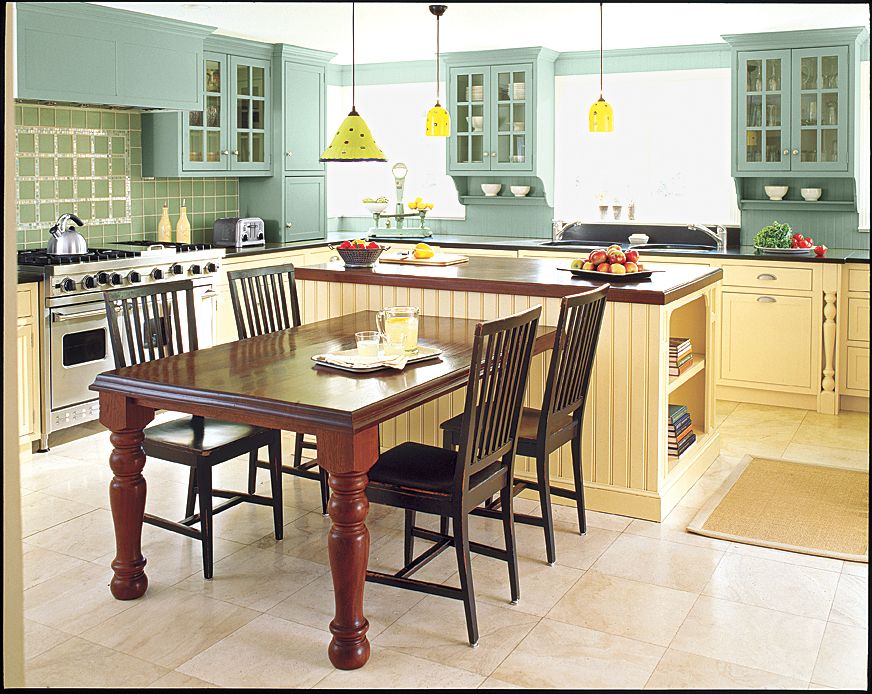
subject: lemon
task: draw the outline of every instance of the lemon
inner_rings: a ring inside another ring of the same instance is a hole
[[[426,250],[430,251],[433,249],[427,243],[421,242],[421,243],[416,244],[415,249]]]
[[[356,239],[352,241],[352,245],[355,246],[365,246],[366,244],[365,240]]]
[[[435,255],[434,251],[430,249],[425,249],[417,248],[414,250],[414,254],[417,259],[426,259],[431,258]]]
[[[410,209],[417,209],[418,205],[417,206],[417,202],[411,202],[407,204]]]

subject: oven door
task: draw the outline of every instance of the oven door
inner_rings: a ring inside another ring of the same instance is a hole
[[[49,361],[51,410],[57,409],[96,399],[97,394],[88,389],[98,374],[114,368],[104,304],[95,302],[81,305],[69,306],[50,309],[50,320]]]

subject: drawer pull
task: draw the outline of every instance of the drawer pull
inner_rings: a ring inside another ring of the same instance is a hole
[[[769,296],[759,296],[757,299],[758,302],[765,303],[775,303],[776,301],[777,300],[773,297]]]
[[[757,276],[757,280],[772,281],[776,280],[778,278],[774,275],[769,273],[764,273]]]

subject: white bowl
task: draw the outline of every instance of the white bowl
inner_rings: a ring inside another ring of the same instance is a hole
[[[389,203],[364,203],[365,207],[372,213],[380,213],[384,211],[387,207]]]
[[[478,132],[482,131],[483,127],[483,116],[473,116],[469,118],[471,126],[473,132]]]
[[[821,188],[801,188],[801,195],[805,201],[814,201],[818,200],[821,196],[822,190]]]
[[[492,197],[497,196],[500,191],[502,187],[502,184],[486,183],[488,184],[481,184],[481,188],[484,193],[486,197]]]
[[[530,186],[510,186],[510,190],[514,196],[519,197],[523,197],[527,195],[530,190]]]
[[[628,237],[630,244],[635,245],[645,244],[649,242],[649,238],[646,234],[634,233]]]
[[[764,190],[770,200],[778,201],[782,200],[784,196],[787,192],[789,187],[787,186],[780,185],[776,186],[765,186]]]

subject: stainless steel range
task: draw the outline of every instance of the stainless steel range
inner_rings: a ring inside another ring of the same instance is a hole
[[[98,398],[89,388],[98,373],[114,368],[102,293],[106,290],[140,284],[153,284],[188,278],[193,281],[197,311],[196,318],[200,348],[213,345],[217,293],[213,290],[214,276],[220,271],[225,249],[202,244],[157,244],[149,242],[129,242],[74,255],[52,255],[43,250],[18,251],[18,274],[42,281],[40,292],[43,306],[43,326],[40,353],[42,401],[42,434],[40,450],[48,450],[49,433],[98,418]]]

